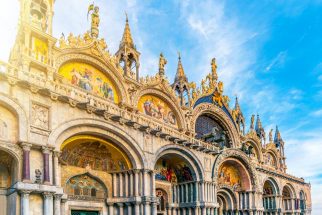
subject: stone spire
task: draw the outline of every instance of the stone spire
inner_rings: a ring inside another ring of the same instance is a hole
[[[127,47],[135,48],[135,47],[132,37],[129,24],[128,17],[126,13],[126,23],[125,25],[123,34],[122,39],[120,44],[120,48],[124,46],[129,46]]]
[[[187,78],[186,76],[182,65],[180,51],[178,54],[178,63],[177,70],[175,78],[175,83],[181,81],[179,82],[185,81],[183,82],[187,82]]]
[[[280,131],[279,130],[277,125],[276,128],[274,139],[274,143],[276,144],[276,148],[277,146],[278,148],[283,141],[281,137]]]
[[[262,125],[259,115],[257,114],[256,124],[255,125],[255,129],[257,133],[261,133],[260,132],[262,128]]]
[[[236,95],[235,101],[235,105],[234,109],[240,111],[241,111],[241,109],[238,101],[238,97]]]

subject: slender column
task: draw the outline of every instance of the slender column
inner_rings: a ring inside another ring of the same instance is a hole
[[[177,194],[176,191],[176,185],[172,185],[173,187],[173,193],[172,202],[175,203],[176,203],[176,198]]]
[[[119,196],[122,197],[124,196],[123,189],[124,185],[123,180],[123,173],[119,173],[119,186],[120,184],[119,189]]]
[[[108,215],[114,215],[114,203],[108,203]]]
[[[57,215],[61,215],[61,201],[62,195],[58,194],[55,194],[54,197],[54,214]]]
[[[151,196],[155,196],[156,194],[155,195],[156,187],[155,178],[155,174],[153,170],[151,173],[151,179],[152,187],[151,185],[152,189],[151,192]]]
[[[44,214],[49,215],[53,215],[53,194],[51,193],[45,192],[43,193],[44,201]]]
[[[54,183],[56,186],[60,186],[61,184],[59,178],[60,178],[59,175],[60,175],[59,170],[59,166],[58,157],[59,159],[60,152],[56,151],[54,153]]]
[[[119,208],[119,215],[123,215],[124,213],[123,203],[117,203],[117,204]]]
[[[200,200],[198,191],[199,191],[198,183],[200,182],[195,182],[195,200],[193,201],[197,201],[196,202]]]
[[[158,203],[154,202],[152,204],[151,202],[152,208],[152,215],[157,215],[157,204]],[[168,210],[167,208],[166,211]]]
[[[142,172],[143,176],[142,174],[143,178],[143,185],[144,187],[143,192],[143,196],[148,196],[150,191],[150,182],[148,178],[148,170],[143,170]]]
[[[113,197],[116,197],[117,195],[116,191],[117,189],[117,180],[116,173],[112,173],[112,177],[113,189]]]
[[[44,175],[44,184],[50,184],[50,178],[49,163],[49,159],[50,149],[48,147],[44,147],[42,148],[43,150],[43,163],[44,171],[43,169]]]
[[[129,196],[133,196],[134,191],[133,193],[134,186],[133,179],[133,171],[131,171],[129,177],[130,183],[129,192]]]
[[[180,185],[180,190],[181,196],[180,194],[181,198],[180,202],[182,202],[183,204],[184,200],[184,185]]]
[[[127,205],[127,209],[128,215],[132,215],[132,204],[130,203],[125,204]]]
[[[30,179],[30,152],[31,144],[26,143],[22,143],[21,145],[23,150],[23,180],[24,182],[28,182],[32,181]]]
[[[128,187],[129,189],[129,185],[128,181],[129,183],[128,176],[128,172],[126,172],[124,173],[125,177],[124,188],[125,188],[124,193],[125,191],[125,197],[128,197],[129,196]]]
[[[21,199],[21,215],[28,215],[30,214],[29,203],[29,197],[30,191],[25,190],[21,190],[23,191],[20,191]]]
[[[65,208],[65,204],[67,200],[68,199],[61,199],[61,215],[65,215],[65,211],[66,213]]]
[[[135,215],[138,214],[140,214],[140,203],[136,202],[135,205]]]
[[[201,188],[200,192],[201,190],[200,194],[201,198],[200,197],[201,201],[205,201],[205,200],[204,196],[205,198],[204,191],[204,183],[202,180],[200,183]]]
[[[151,211],[150,202],[144,202],[144,215],[151,215]]]
[[[138,179],[139,181],[138,173],[139,175],[139,170],[134,170],[134,181],[135,185],[134,188],[134,192],[135,196],[138,196],[139,194],[138,189],[139,191],[139,183]]]
[[[188,188],[189,184],[184,184],[185,192],[186,190],[185,195],[186,193],[185,198],[185,202],[188,203],[189,201],[189,186]]]

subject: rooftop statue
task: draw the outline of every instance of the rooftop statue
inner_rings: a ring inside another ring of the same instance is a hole
[[[159,62],[159,72],[160,76],[164,76],[164,72],[165,70],[164,68],[167,63],[167,61],[164,57],[162,53],[160,53]]]
[[[94,4],[91,4],[88,9],[88,16],[91,12],[91,35],[93,38],[97,38],[98,36],[99,31],[98,29],[100,21],[99,12],[99,8],[98,6],[94,6]]]

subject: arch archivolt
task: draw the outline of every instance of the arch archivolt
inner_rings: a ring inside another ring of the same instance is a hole
[[[162,100],[167,104],[168,104],[170,108],[175,114],[178,124],[179,129],[184,129],[186,128],[186,124],[183,112],[182,111],[176,98],[170,97],[170,96],[159,89],[150,87],[146,87],[146,88],[141,89],[135,96],[133,100],[133,105],[136,106],[137,106],[139,101],[142,96],[147,95],[152,95],[157,97]]]
[[[204,169],[200,161],[191,151],[186,149],[183,147],[176,145],[167,145],[162,147],[157,151],[155,152],[155,156],[153,162],[152,160],[150,169],[154,169],[155,166],[157,162],[163,155],[172,154],[179,155],[177,156],[181,157],[188,162],[191,166],[194,172],[196,177],[196,181],[204,180],[205,179],[205,175],[203,169]]]
[[[284,188],[285,188],[289,189],[291,193],[291,197],[294,198],[299,198],[299,195],[296,191],[293,185],[289,183],[284,183],[282,186],[283,190],[282,188],[282,193]]]
[[[280,163],[278,157],[279,159],[278,155],[278,151],[277,153],[276,149],[271,149],[273,148],[269,149],[265,152],[263,156],[264,160],[265,163],[265,159],[264,156],[270,154],[272,155],[275,162],[275,164],[274,168],[278,168],[279,170],[280,166]]]
[[[262,162],[264,161],[263,154],[261,150],[261,148],[260,143],[255,140],[251,138],[245,138],[247,139],[243,140],[243,143],[249,143],[253,146],[256,151],[256,153],[258,156],[258,162]]]
[[[262,190],[261,190],[262,192],[265,184],[265,182],[269,181],[268,182],[273,186],[275,193],[276,191],[276,195],[280,195],[282,191],[281,188],[280,184],[273,178],[268,176],[266,176],[262,181],[261,186]]]
[[[22,170],[22,159],[23,153],[21,148],[16,144],[5,142],[0,141],[0,151],[3,151],[7,153],[12,157],[14,161],[13,165],[16,166],[12,169],[14,169],[14,177],[15,181],[21,181],[21,174],[20,174]]]
[[[53,146],[56,151],[60,151],[61,147],[65,140],[66,140],[73,136],[80,135],[91,135],[99,137],[105,139],[109,140],[117,146],[123,150],[130,160],[133,168],[136,169],[144,168],[146,161],[145,157],[141,148],[134,138],[133,138],[125,131],[118,127],[114,124],[101,120],[93,119],[87,118],[89,119],[76,119],[62,123],[60,126],[53,130],[48,139],[48,145]]]
[[[228,188],[224,186],[218,186],[217,189],[217,198],[221,198],[220,197],[224,199],[226,204],[226,207],[222,209],[229,210],[235,210],[233,209],[237,208],[237,197],[233,191]]]
[[[250,182],[251,188],[253,191],[257,191],[259,192],[261,190],[259,185],[258,178],[255,167],[250,163],[249,159],[244,153],[237,149],[226,149],[220,154],[218,156],[215,160],[213,167],[212,174],[212,180],[217,182],[218,180],[218,174],[220,166],[225,162],[232,158],[238,160],[242,165],[245,169],[250,178]]]
[[[106,61],[102,62],[102,61],[94,57],[84,53],[80,54],[72,53],[64,53],[60,55],[56,59],[55,63],[55,67],[58,73],[58,71],[60,67],[67,63],[74,62],[78,62],[85,63],[89,64],[98,69],[105,75],[109,78],[116,88],[117,93],[119,97],[119,102],[122,103],[127,103],[129,100],[126,90],[126,89],[122,80],[123,78],[118,70],[111,63]]]
[[[240,144],[240,140],[238,132],[235,126],[229,117],[225,112],[215,105],[214,104],[206,103],[202,103],[193,109],[190,127],[193,132],[195,131],[195,124],[198,117],[204,114],[207,114],[212,115],[219,119],[219,120],[224,126],[226,130],[227,128],[228,134],[228,135],[231,139],[233,148],[237,148]]]
[[[0,106],[2,105],[10,111],[14,113],[18,119],[18,137],[17,137],[19,142],[27,142],[28,140],[28,132],[29,124],[27,119],[27,115],[25,111],[20,104],[19,104],[6,96],[2,94],[0,94]]]

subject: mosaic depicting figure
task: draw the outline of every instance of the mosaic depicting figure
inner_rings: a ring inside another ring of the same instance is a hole
[[[168,123],[174,125],[176,125],[176,118],[173,112],[168,106],[167,104],[158,98],[153,96],[146,95],[146,96],[141,97],[140,101],[139,102],[139,110],[145,114],[163,121],[163,122]]]
[[[265,155],[265,164],[271,166],[275,167],[276,165],[276,163],[272,154],[268,153]]]
[[[112,153],[108,146],[103,144],[98,141],[88,141],[84,142],[75,144],[75,147],[67,147],[63,149],[60,159],[62,160],[60,161],[66,165],[76,166],[83,168],[89,167],[94,170],[105,171],[117,171],[129,169],[128,168],[125,160],[116,155],[116,152]]]
[[[78,63],[72,63],[63,66],[60,70],[60,74],[69,79],[71,84],[79,87],[85,90],[108,99],[116,101],[117,99],[115,93],[114,87],[110,81],[99,71],[90,65]]]
[[[170,163],[165,160],[162,160],[161,164],[157,165],[155,178],[158,180],[169,181],[167,182],[176,183],[185,182],[189,181],[193,181],[193,178],[191,169],[187,165],[183,163],[179,163],[175,165],[170,164]]]
[[[224,165],[220,168],[219,175],[218,184],[224,184],[232,187],[237,188],[241,187],[241,179],[239,170],[235,167],[231,165]]]

